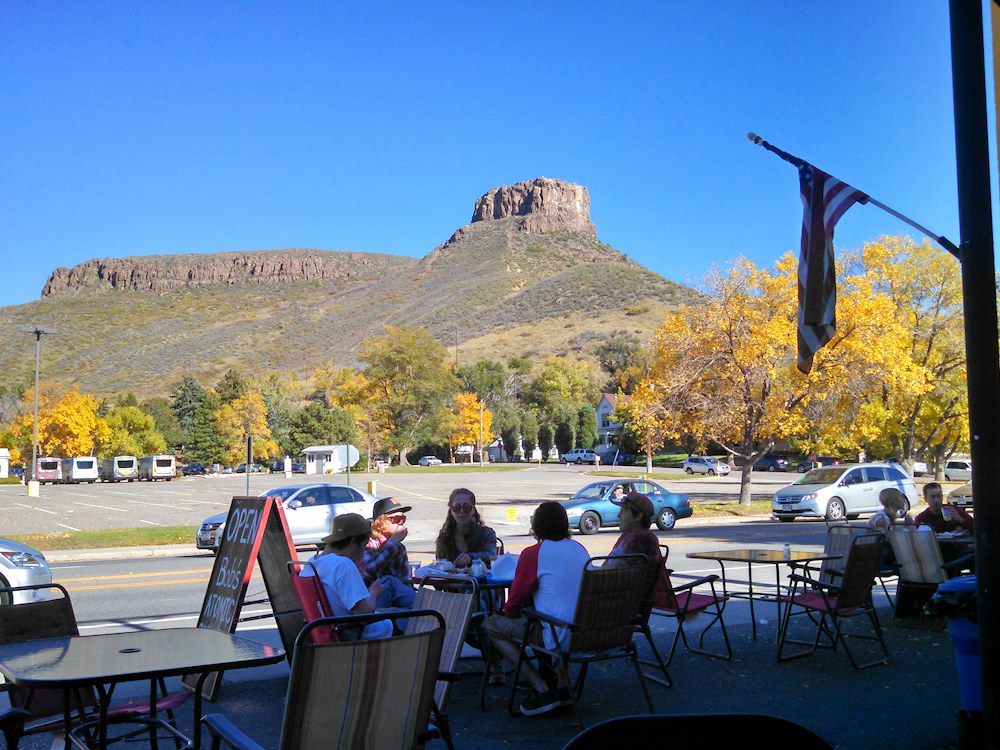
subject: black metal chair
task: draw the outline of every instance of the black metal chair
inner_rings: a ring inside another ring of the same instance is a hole
[[[838,583],[827,582],[797,574],[789,575],[791,588],[779,631],[778,656],[779,661],[810,655],[821,647],[835,649],[841,643],[852,666],[857,670],[888,663],[889,656],[872,598],[872,593],[882,553],[882,534],[870,534],[853,538],[845,567]],[[883,656],[860,665],[851,650],[848,642],[850,638],[877,641]],[[789,626],[792,618],[805,614],[816,628],[815,636],[811,642],[789,638]],[[873,635],[847,634],[843,628],[843,621],[855,617],[866,617],[872,627]],[[807,649],[787,654],[784,650],[786,644],[805,645]],[[820,644],[825,637],[827,643]]]

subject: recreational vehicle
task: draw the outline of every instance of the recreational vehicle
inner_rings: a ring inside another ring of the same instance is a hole
[[[174,477],[175,459],[173,455],[165,454],[158,454],[141,458],[139,462],[139,480],[155,481],[161,479],[169,481]]]
[[[61,459],[54,457],[38,457],[36,463],[34,478],[41,483],[57,483],[62,481],[62,466]]]
[[[139,477],[138,469],[139,465],[138,459],[133,456],[117,456],[111,459],[102,459],[100,467],[100,479],[104,482],[131,481],[137,480]]]
[[[97,458],[93,456],[79,457],[62,459],[62,483],[68,484],[85,482],[94,483],[97,481],[99,475]]]

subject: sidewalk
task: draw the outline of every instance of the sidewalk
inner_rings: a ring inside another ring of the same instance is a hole
[[[734,660],[724,661],[688,654],[680,646],[670,670],[675,685],[671,690],[648,682],[656,713],[764,713],[790,719],[816,732],[837,749],[878,748],[882,750],[934,750],[954,747],[958,689],[951,643],[945,631],[925,631],[892,627],[888,609],[879,611],[891,657],[891,664],[860,672],[854,671],[843,654],[826,651],[793,662],[777,663],[774,654],[775,623],[763,626],[756,642],[751,640],[749,620],[734,600],[726,609]],[[508,716],[505,708],[509,688],[489,688],[486,712],[479,712],[479,678],[471,675],[455,685],[448,710],[456,747],[496,750],[515,748],[560,748],[579,731],[571,708],[532,718]],[[244,681],[225,679],[219,703],[206,706],[206,713],[223,712],[265,748],[277,748],[288,677]],[[625,662],[591,666],[580,703],[589,725],[616,716],[648,713],[635,673]],[[673,632],[673,622],[657,617],[656,644],[668,646]],[[48,750],[48,739],[28,738],[20,746],[26,750]],[[191,728],[192,708],[190,701],[181,709],[181,727]],[[772,744],[767,738],[748,737],[748,745]],[[476,671],[479,662],[463,662],[462,670]],[[437,741],[429,747],[445,747]]]

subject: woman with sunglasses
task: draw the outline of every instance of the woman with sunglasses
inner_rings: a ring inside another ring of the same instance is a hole
[[[447,517],[436,540],[436,558],[449,560],[458,568],[466,568],[475,559],[480,559],[488,566],[496,554],[496,532],[486,525],[476,508],[476,497],[470,489],[458,488],[451,492],[448,503],[449,508]]]
[[[377,601],[379,609],[398,608],[412,608],[416,593],[410,581],[410,573],[407,552],[403,542],[408,535],[406,511],[412,510],[411,506],[403,506],[393,497],[385,497],[378,500],[373,507],[374,520],[371,525],[372,533],[358,566],[366,585],[370,585],[375,581],[380,582],[384,588]]]

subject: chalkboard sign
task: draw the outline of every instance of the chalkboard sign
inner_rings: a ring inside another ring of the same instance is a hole
[[[286,560],[295,559],[294,547],[288,534],[280,499],[271,497],[238,497],[233,498],[216,558],[200,612],[198,627],[206,627],[229,633],[235,632],[244,599],[261,546],[266,536],[272,553],[269,558],[285,554]],[[202,693],[205,700],[214,701],[219,693],[221,673],[213,673],[204,681]],[[192,690],[196,689],[198,675],[186,675],[182,683]]]

